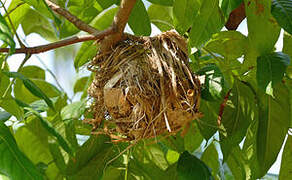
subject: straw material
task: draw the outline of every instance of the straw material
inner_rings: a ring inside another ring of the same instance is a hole
[[[188,123],[202,115],[199,113],[200,97],[200,83],[196,76],[192,73],[188,65],[187,46],[185,40],[174,31],[169,31],[154,37],[139,37],[129,36],[114,47],[111,52],[99,53],[93,60],[89,66],[90,70],[96,73],[95,77],[88,91],[90,96],[94,98],[94,102],[91,106],[95,117],[88,122],[94,125],[94,131],[108,134],[115,139],[136,140],[155,137],[162,134],[176,133]]]

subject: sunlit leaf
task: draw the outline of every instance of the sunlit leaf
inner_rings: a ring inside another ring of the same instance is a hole
[[[70,119],[76,119],[80,118],[81,115],[83,115],[86,108],[86,100],[81,101],[75,102],[64,107],[61,112],[61,116],[63,120]]]
[[[248,29],[248,37],[250,41],[252,46],[258,53],[263,54],[268,53],[273,49],[276,42],[279,36],[280,32],[280,28],[273,18],[271,14],[271,1],[262,0],[252,1],[248,0],[244,0],[246,12]]]
[[[154,4],[156,4],[168,6],[172,6],[174,1],[175,0],[146,0]]]
[[[205,48],[215,53],[221,54],[222,55],[230,59],[235,59],[241,57],[244,53],[247,43],[247,39],[244,35],[237,31],[223,31],[213,35],[211,40],[206,44]]]
[[[205,150],[201,157],[201,159],[211,170],[213,176],[215,177],[219,171],[220,165],[218,153],[214,144],[213,143],[209,145]],[[211,157],[213,158],[210,158]]]
[[[25,87],[34,95],[40,98],[45,100],[45,101],[48,105],[50,108],[54,109],[53,103],[52,102],[44,92],[30,80],[21,74],[16,72],[2,72],[9,77],[18,78],[22,81]]]
[[[173,20],[171,14],[172,13],[171,8],[158,5],[153,4],[151,5],[150,5],[147,11],[151,22],[152,23],[156,26],[162,31],[166,31],[174,28],[173,25]]]
[[[195,16],[190,33],[190,42],[193,47],[199,47],[211,38],[212,34],[216,33],[220,31],[224,24],[224,20],[223,15],[218,5],[218,0],[204,0],[202,3],[199,13]]]
[[[3,16],[0,13],[0,40],[1,40],[5,43],[10,46],[11,50],[10,49],[10,53],[13,53],[15,49],[15,43],[13,39],[13,37],[11,31],[6,22]]]
[[[128,23],[135,35],[140,35],[149,36],[151,33],[151,26],[149,17],[146,9],[142,1],[143,0],[137,0],[135,5],[131,12],[130,16],[129,17]]]
[[[5,126],[3,122],[0,122],[0,173],[6,175],[12,179],[17,180],[26,180],[37,179],[41,180],[44,179],[40,172],[39,173],[36,167],[20,150],[17,145],[13,136],[10,132],[9,128]]]
[[[190,28],[194,21],[194,19],[197,14],[201,4],[200,1],[196,0],[175,0],[173,6],[173,14],[174,18],[173,22],[176,29],[180,34],[183,34],[184,33]],[[194,27],[197,28],[199,27]]]

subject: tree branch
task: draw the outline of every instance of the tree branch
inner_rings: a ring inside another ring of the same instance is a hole
[[[119,10],[115,16],[114,19],[112,26],[113,29],[115,33],[110,36],[103,38],[105,39],[101,42],[101,46],[100,51],[103,52],[110,50],[112,46],[113,46],[118,42],[121,40],[123,33],[124,30],[129,18],[131,12],[134,6],[135,6],[136,0],[122,0],[120,6]]]
[[[45,0],[45,1],[47,4],[53,11],[62,16],[72,23],[73,24],[79,29],[83,31],[87,32],[91,34],[97,34],[99,31],[93,27],[87,24],[81,20],[77,17],[75,16],[65,9],[60,7],[54,3],[49,0]]]
[[[243,21],[246,16],[245,11],[245,7],[244,3],[241,3],[239,6],[230,13],[227,23],[226,22],[225,27],[229,30],[236,30],[241,22]]]
[[[56,42],[44,45],[32,47],[22,48],[17,48],[14,53],[17,54],[23,53],[36,54],[44,52],[61,47],[77,43],[92,40],[100,40],[104,38],[104,37],[113,33],[112,27],[108,29],[99,33],[95,35],[90,35],[74,36],[70,38],[66,39]],[[8,53],[10,49],[8,48],[0,48],[0,53],[3,52],[1,53],[5,52]]]

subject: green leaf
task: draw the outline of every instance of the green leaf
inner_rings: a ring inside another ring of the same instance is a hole
[[[180,156],[177,167],[178,176],[178,180],[185,180],[196,179],[207,180],[214,179],[212,176],[210,171],[206,164],[196,157],[185,151]]]
[[[21,74],[16,72],[2,72],[9,77],[18,78],[22,81],[25,87],[34,95],[42,99],[47,103],[50,108],[54,109],[53,103],[52,102],[44,92],[34,83],[30,80]]]
[[[98,47],[99,46],[95,45],[94,41],[88,41],[83,43],[82,43],[81,47],[77,53],[77,54],[74,60],[74,65],[75,69],[79,69],[82,66],[88,62],[92,60],[97,53]]]
[[[46,129],[49,134],[55,137],[62,148],[70,155],[72,155],[73,154],[71,149],[67,142],[66,141],[57,131],[50,123],[43,118],[42,117],[38,112],[30,108],[27,108],[27,110],[28,110],[37,117],[40,121],[44,129]]]
[[[119,3],[118,2],[118,0],[94,0],[104,9],[106,9],[110,7],[111,5]]]
[[[200,134],[199,129],[195,123],[190,123],[190,128],[189,128],[187,133],[184,137],[184,142],[185,150],[189,151],[191,153],[195,151],[195,150],[199,148],[203,140],[203,136]]]
[[[172,9],[169,7],[162,6],[153,4],[151,5],[150,5],[147,11],[151,22],[153,24],[157,27],[162,31],[166,31],[174,28],[173,24],[173,20],[171,15],[172,13]]]
[[[85,1],[89,3],[87,3],[80,5],[68,6],[70,7],[66,10],[70,11],[71,14],[75,15],[84,22],[89,24],[99,13],[99,11],[95,8],[93,7],[94,3],[94,1],[93,0],[91,1]],[[62,39],[73,35],[81,31],[77,28],[70,22],[64,18],[61,20],[63,21],[62,26],[60,29],[60,38]]]
[[[250,171],[250,168],[247,163],[246,163],[244,154],[238,145],[232,149],[232,150],[226,162],[231,171],[233,175],[234,179],[254,179],[250,177],[252,175]]]
[[[195,16],[196,16],[200,7],[201,3],[199,0],[175,0],[173,6],[173,15],[174,17],[173,22],[176,29],[180,34],[184,34],[191,26],[193,24]]]
[[[7,121],[11,116],[11,114],[5,111],[0,110],[0,123],[3,122]]]
[[[287,67],[290,63],[290,57],[286,54],[279,52],[274,52],[276,53],[272,53],[265,55],[261,56],[257,58],[257,78],[258,86],[266,92],[271,95],[273,94],[270,89],[278,83],[282,81],[285,72]]]
[[[230,93],[230,97],[229,98],[231,102],[228,102],[224,109],[221,119],[221,122],[226,130],[227,135],[220,134],[220,142],[221,148],[223,155],[224,160],[227,160],[228,156],[232,151],[233,147],[235,147],[242,141],[246,134],[248,128],[250,124],[254,119],[254,111],[256,110],[255,101],[255,93],[251,90],[249,86],[240,81],[236,79],[233,87]]]
[[[216,33],[220,31],[224,24],[224,18],[222,13],[218,5],[218,0],[204,0],[202,3],[199,13],[196,15],[193,21],[192,28],[190,32],[190,41],[192,46],[199,47],[211,38],[212,34]]]
[[[257,154],[260,171],[260,176],[265,175],[275,161],[277,157],[282,145],[289,127],[290,117],[290,112],[289,93],[287,87],[282,83],[278,83],[274,88],[274,97],[264,94],[260,94],[261,103],[259,107],[259,126],[257,134],[257,143],[256,141],[257,149]]]
[[[55,34],[56,33],[54,28],[51,24],[48,19],[47,19],[40,13],[32,9],[30,9],[25,15],[25,17],[22,22],[22,27],[25,34],[26,35],[28,35],[32,33],[36,33],[40,35],[47,40],[52,41],[58,40]]]
[[[61,21],[48,6],[45,1],[46,0],[23,0],[23,1],[32,6],[39,12],[49,18],[53,19],[55,22],[58,27],[61,23]]]
[[[245,49],[247,45],[247,39],[244,35],[237,31],[223,31],[213,35],[211,40],[205,45],[205,48],[212,52],[220,54],[225,57],[231,59],[236,59],[240,57],[244,54]]]
[[[103,11],[94,18],[90,24],[91,25],[99,30],[104,30],[109,27],[110,27],[113,21],[115,15],[119,8],[118,7],[114,7]]]
[[[0,13],[0,40],[1,40],[5,43],[10,46],[11,50],[10,48],[10,53],[13,53],[15,50],[15,43],[13,39],[13,37],[11,31],[6,22],[3,16]]]
[[[202,98],[208,101],[214,101],[222,99],[222,98],[224,95],[224,77],[221,71],[218,66],[215,65],[217,64],[209,64],[199,70],[196,74],[203,77],[204,78],[204,82],[201,88],[201,94]]]
[[[4,109],[7,112],[14,116],[19,120],[23,120],[24,113],[22,109],[19,107],[14,98],[13,98],[9,95],[8,97],[2,98],[0,100],[0,107]]]
[[[211,143],[204,151],[201,157],[201,160],[210,168],[211,168],[212,175],[215,177],[219,171],[220,164],[219,160],[218,153],[217,151],[214,143]],[[210,158],[211,157],[213,158]]]
[[[74,85],[74,93],[81,92],[82,92],[86,89],[88,88],[88,84],[89,78],[90,77],[87,76],[83,77],[77,80]]]
[[[91,136],[89,140],[88,140],[77,150],[76,155],[75,157],[70,158],[67,167],[66,173],[70,178],[71,179],[87,179],[89,180],[98,179],[102,177],[104,169],[106,162],[110,160],[110,156],[112,155],[112,151],[111,150],[112,144],[110,143],[110,139],[108,136],[100,135],[98,136]]]
[[[28,4],[24,4],[20,6],[18,5],[24,2],[21,0],[12,0],[7,10],[9,12],[10,12],[9,16],[15,28],[16,29],[17,29],[19,25],[24,19],[26,13],[31,9],[29,5]],[[6,21],[8,21],[8,17],[6,17]]]
[[[21,126],[23,127],[18,128],[15,134],[15,138],[20,150],[35,164],[41,163],[41,162],[46,164],[50,163],[53,159],[53,158],[48,148],[48,141],[43,141],[42,137],[39,136],[41,135],[35,134],[26,126]],[[41,133],[45,133],[43,132],[38,132]]]
[[[167,6],[172,6],[174,2],[173,1],[175,0],[146,0],[154,4],[162,5]]]
[[[128,23],[135,35],[142,36],[140,35],[149,36],[151,33],[151,26],[149,17],[146,9],[142,0],[137,0],[135,5],[131,12],[130,16],[129,17]]]
[[[223,0],[221,4],[221,8],[226,18],[228,18],[230,13],[240,5],[243,1],[244,0]]]
[[[17,145],[13,136],[10,132],[9,128],[4,125],[4,123],[0,122],[0,173],[6,175],[12,179],[17,180],[30,180],[34,179],[36,180],[40,180],[44,179],[40,172],[39,173],[36,167],[20,150]]]
[[[292,173],[292,169],[291,165],[292,161],[292,136],[290,135],[289,134],[283,151],[281,163],[281,166],[279,175],[279,179],[282,180],[289,179],[291,177]]]
[[[248,0],[244,0],[246,12],[248,29],[248,37],[250,41],[252,46],[256,51],[262,55],[263,54],[269,53],[274,47],[274,46],[278,39],[280,32],[280,28],[273,18],[271,14],[271,1],[262,0],[252,1]]]
[[[273,16],[274,16],[280,26],[286,31],[291,34],[292,34],[292,1],[290,0],[274,0],[272,1],[272,5],[271,12]]]
[[[27,78],[36,79],[40,79],[45,80],[45,71],[41,68],[38,66],[29,65],[24,67],[18,72],[20,73]]]
[[[78,119],[84,114],[86,107],[86,100],[82,100],[82,101],[75,102],[64,107],[61,112],[61,116],[63,120],[74,119]]]
[[[206,140],[208,141],[216,132],[219,128],[217,122],[218,114],[220,106],[220,103],[216,102],[208,102],[204,100],[201,100],[200,111],[201,112],[205,115],[197,121],[197,123],[201,133]]]

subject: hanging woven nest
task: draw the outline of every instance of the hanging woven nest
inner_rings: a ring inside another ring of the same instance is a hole
[[[196,76],[192,73],[188,65],[187,46],[185,40],[174,31],[169,31],[154,37],[140,37],[128,36],[127,39],[120,42],[113,48],[111,52],[97,54],[89,66],[90,70],[96,73],[95,77],[88,91],[94,99],[92,106],[94,117],[89,123],[93,124],[96,131],[108,134],[112,137],[128,140],[137,140],[147,138],[155,137],[162,134],[176,133],[188,123],[200,116],[199,110],[200,100],[200,83]]]

